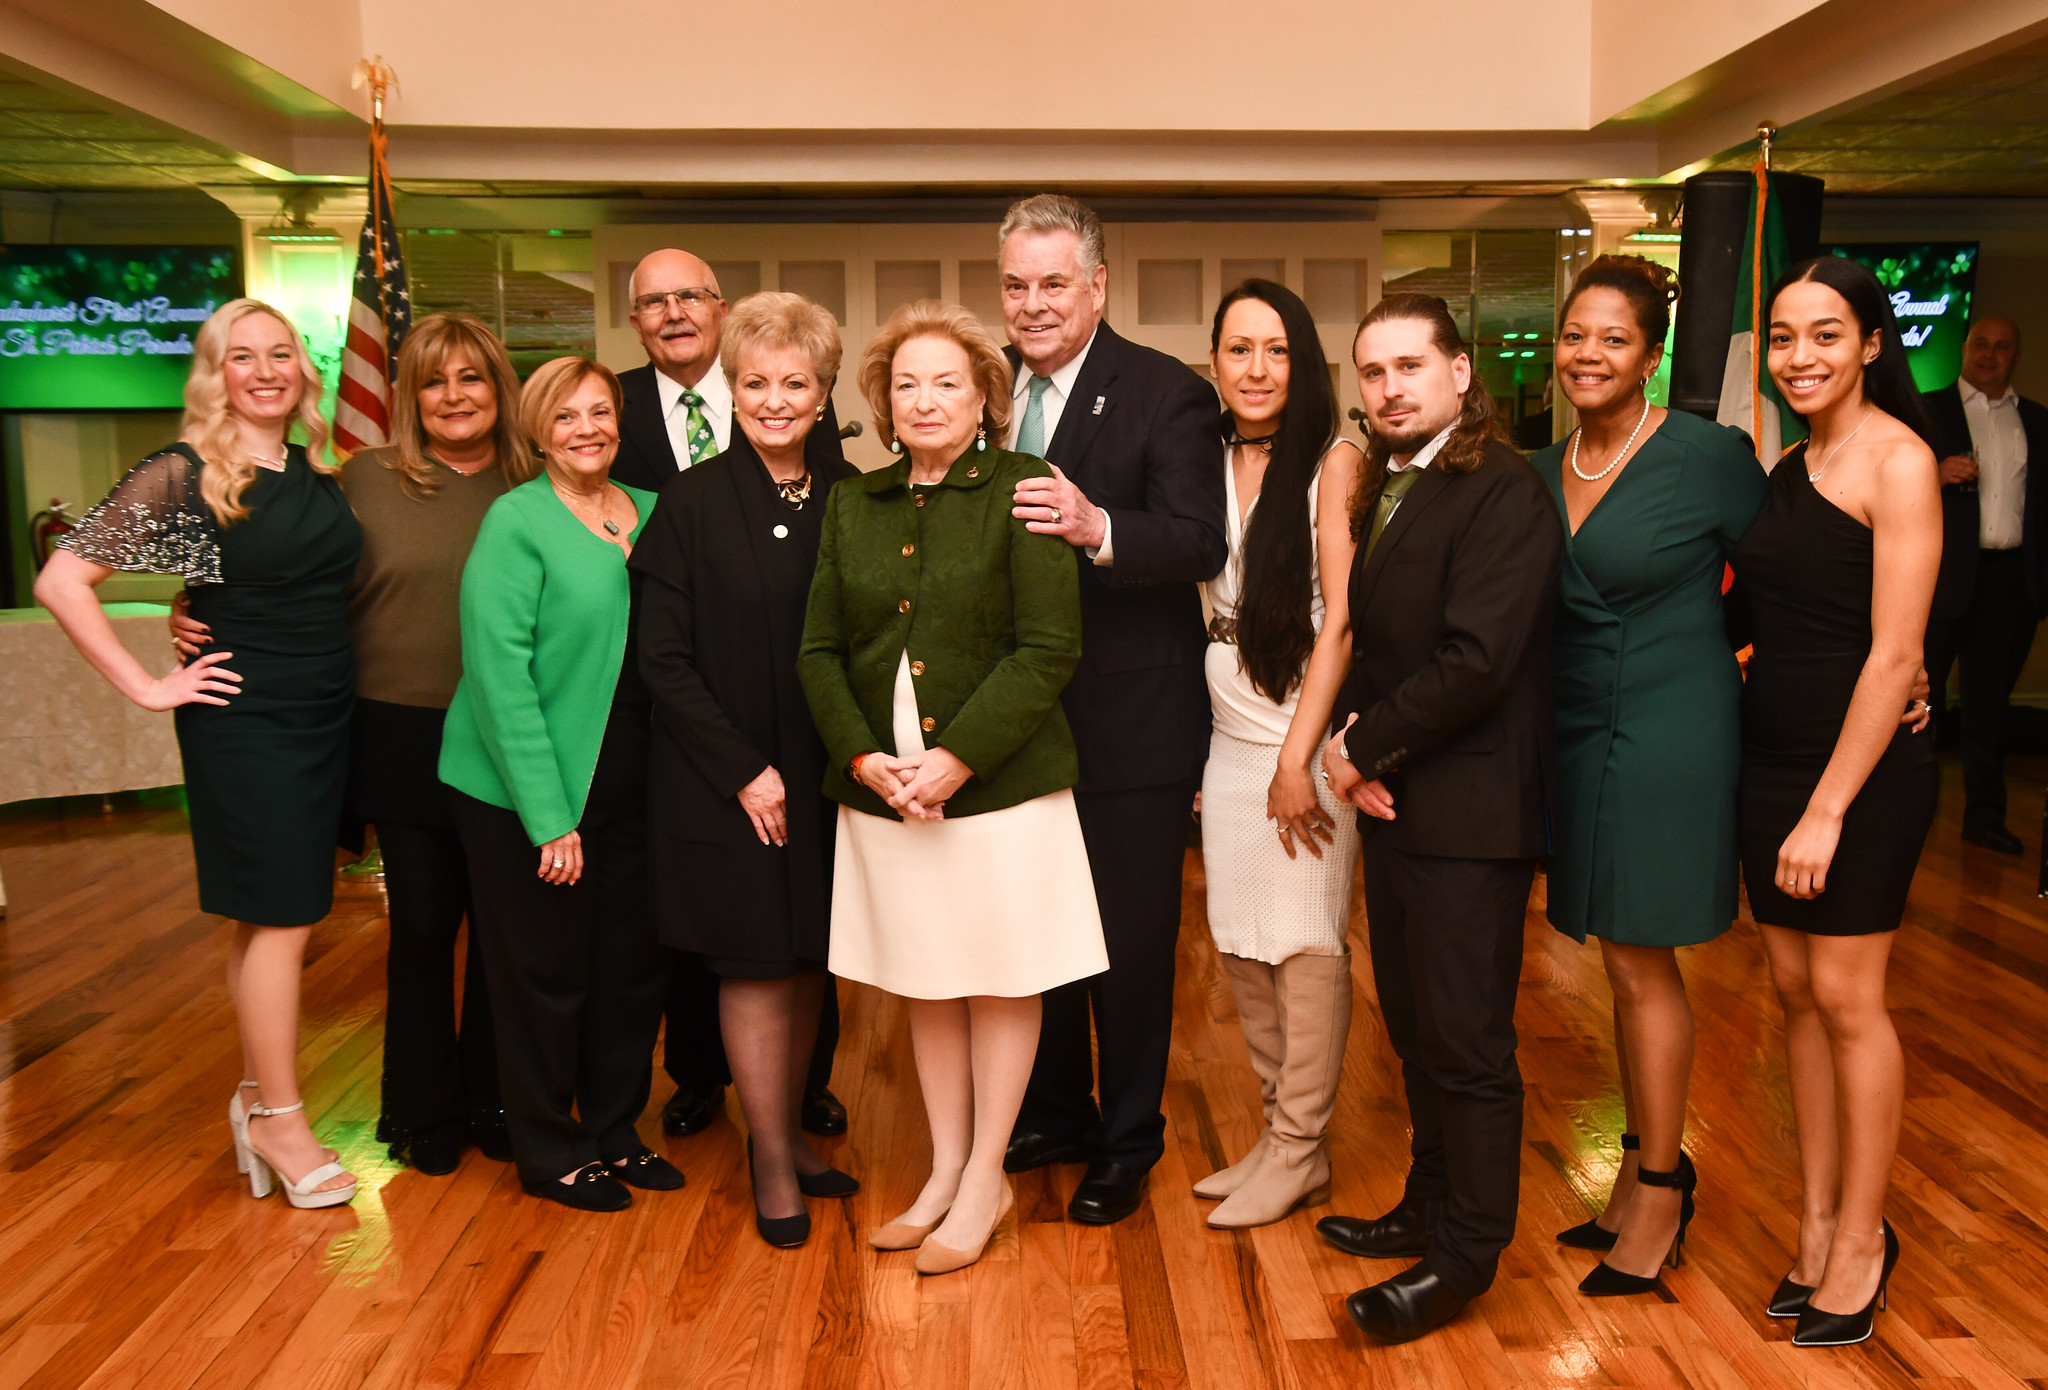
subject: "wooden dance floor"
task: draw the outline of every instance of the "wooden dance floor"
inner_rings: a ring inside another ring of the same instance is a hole
[[[1064,1223],[1076,1166],[1020,1178],[1018,1215],[971,1271],[922,1281],[906,1253],[877,1255],[862,1234],[909,1203],[928,1151],[902,1007],[849,984],[835,1086],[852,1111],[853,1133],[825,1151],[868,1184],[852,1202],[816,1202],[809,1247],[776,1252],[755,1238],[737,1115],[688,1141],[659,1134],[662,1077],[641,1130],[688,1172],[684,1191],[641,1195],[629,1214],[588,1216],[524,1197],[510,1168],[471,1152],[452,1178],[397,1169],[375,1141],[383,998],[383,911],[375,889],[350,888],[315,936],[305,980],[304,1062],[314,1123],[364,1181],[354,1206],[313,1213],[253,1200],[236,1172],[223,1113],[238,1067],[221,975],[225,928],[197,912],[188,841],[175,801],[43,803],[0,812],[0,866],[13,902],[0,963],[0,1387],[251,1387],[992,1387],[1637,1386],[2048,1387],[2048,914],[2036,899],[2034,858],[2048,759],[2015,759],[2013,821],[2030,846],[2022,861],[1959,845],[1954,765],[1894,961],[1892,997],[1908,1058],[1908,1102],[1891,1212],[1905,1251],[1876,1340],[1846,1351],[1797,1351],[1761,1307],[1790,1262],[1796,1159],[1775,1005],[1753,926],[1682,957],[1701,1023],[1689,1146],[1703,1177],[1686,1266],[1666,1275],[1666,1296],[1584,1301],[1574,1287],[1596,1257],[1554,1245],[1552,1232],[1583,1219],[1617,1165],[1620,1118],[1599,955],[1551,932],[1532,905],[1519,1017],[1528,1096],[1520,1229],[1495,1288],[1447,1330],[1405,1347],[1369,1344],[1343,1314],[1343,1295],[1400,1267],[1350,1258],[1321,1245],[1312,1222],[1330,1211],[1376,1214],[1400,1195],[1405,1120],[1361,942],[1356,1015],[1336,1121],[1336,1202],[1249,1234],[1210,1231],[1188,1184],[1243,1148],[1255,1131],[1257,1089],[1203,924],[1200,857],[1190,854],[1166,1151],[1141,1214],[1110,1229]]]

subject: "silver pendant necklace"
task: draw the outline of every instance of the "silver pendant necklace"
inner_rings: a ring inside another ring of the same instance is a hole
[[[1621,450],[1607,466],[1596,473],[1587,473],[1580,469],[1578,464],[1579,442],[1583,426],[1573,432],[1570,465],[1573,473],[1585,482],[1597,481],[1607,476],[1626,458],[1647,421],[1650,405],[1646,398],[1643,411],[1635,428]]]
[[[1837,444],[1831,449],[1818,470],[1808,472],[1809,482],[1817,484],[1830,465],[1833,459],[1848,442],[1853,439],[1874,412],[1874,408],[1866,410],[1865,414],[1855,427]]]

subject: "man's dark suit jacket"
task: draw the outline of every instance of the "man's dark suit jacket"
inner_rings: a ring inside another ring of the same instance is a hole
[[[620,423],[620,448],[611,473],[611,480],[658,493],[682,470],[676,458],[663,417],[655,370],[651,363],[619,374],[624,400]],[[835,410],[828,399],[825,417],[808,433],[805,449],[807,463],[816,476],[831,471],[831,465],[846,463]]]
[[[1222,443],[1216,429],[1217,397],[1208,383],[1171,356],[1123,339],[1105,323],[1100,324],[1045,454],[1110,519],[1113,565],[1099,567],[1079,547],[1084,654],[1062,698],[1078,746],[1081,791],[1120,791],[1171,784],[1199,774],[1208,754],[1210,713],[1204,666],[1208,640],[1195,585],[1221,571],[1227,557]],[[1014,372],[1022,359],[1014,347],[1005,350]]]
[[[1981,530],[1978,488],[1970,485],[1943,486],[1944,548],[1931,615],[1935,619],[1956,619],[1968,608],[1975,585]],[[2028,448],[2028,470],[2023,519],[2023,550],[2030,608],[2038,615],[2048,611],[2048,547],[2043,544],[2043,527],[2048,521],[2048,482],[2042,479],[2048,468],[2048,407],[2021,396],[2017,405]],[[1971,454],[1973,445],[1958,385],[1952,384],[1921,396],[1934,428],[1937,458]]]
[[[1360,712],[1344,740],[1352,762],[1367,779],[1382,779],[1394,800],[1395,821],[1359,817],[1365,832],[1393,837],[1395,847],[1411,854],[1465,858],[1529,858],[1548,854],[1548,805],[1555,760],[1551,638],[1565,538],[1556,505],[1537,473],[1510,446],[1494,440],[1474,472],[1449,473],[1432,463],[1405,496],[1369,557],[1362,538],[1349,586],[1353,664],[1335,707],[1334,727]]]

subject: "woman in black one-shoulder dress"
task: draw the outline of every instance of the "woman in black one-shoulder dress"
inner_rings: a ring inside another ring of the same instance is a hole
[[[36,593],[80,650],[121,692],[148,710],[175,710],[202,911],[234,919],[227,980],[242,1038],[245,1077],[228,1106],[238,1163],[261,1198],[279,1178],[293,1207],[326,1207],[351,1200],[356,1181],[312,1135],[299,1096],[297,1070],[298,976],[309,930],[331,907],[334,852],[345,782],[355,676],[344,597],[361,549],[361,528],[323,456],[327,428],[317,412],[321,381],[295,329],[275,308],[240,298],[219,308],[197,334],[181,441],[143,461],[65,538],[37,581]],[[154,680],[112,634],[92,589],[116,569],[180,574],[190,587],[193,614],[214,633],[215,650]],[[286,442],[294,423],[304,429],[310,448]]]
[[[1903,1059],[1884,999],[1888,955],[1935,806],[1937,779],[1931,735],[1899,723],[1915,681],[1941,548],[1941,502],[1926,424],[1887,300],[1869,271],[1840,257],[1820,257],[1791,268],[1769,298],[1769,368],[1779,390],[1810,427],[1811,439],[1778,461],[1764,505],[1736,548],[1734,610],[1755,643],[1744,694],[1738,838],[1752,916],[1760,926],[1782,1004],[1804,1191],[1797,1261],[1768,1306],[1772,1316],[1799,1318],[1795,1345],[1842,1345],[1866,1339],[1899,1246],[1882,1214],[1903,1108]]]

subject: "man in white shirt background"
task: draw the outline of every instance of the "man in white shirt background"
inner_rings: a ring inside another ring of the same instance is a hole
[[[1959,663],[1961,738],[1966,802],[1962,838],[2002,853],[2018,854],[2024,845],[2007,826],[2004,768],[2006,706],[2030,651],[2048,594],[2041,529],[2048,486],[2038,480],[2048,468],[2048,409],[2014,391],[2011,380],[2020,355],[2020,329],[2008,318],[1984,315],[1969,326],[1959,381],[1922,397],[1935,427],[1944,502],[1944,554],[1925,642],[1925,661],[1937,705],[1945,709],[1949,669]]]
[[[619,451],[611,473],[612,480],[658,493],[679,473],[724,451],[732,440],[733,400],[720,361],[721,335],[728,308],[711,265],[687,251],[667,247],[642,258],[629,281],[631,323],[650,362],[619,374],[623,397]],[[720,1029],[718,979],[694,956],[674,952],[666,1011],[663,1066],[677,1087],[661,1113],[664,1130],[671,1135],[691,1135],[708,1128],[723,1111],[724,1089],[730,1080]],[[836,989],[828,990],[800,1115],[804,1130],[821,1135],[844,1134],[848,1124],[845,1109],[828,1088],[839,1028]],[[806,439],[806,460],[815,468],[823,457],[844,463],[836,416],[828,403],[825,417]]]

